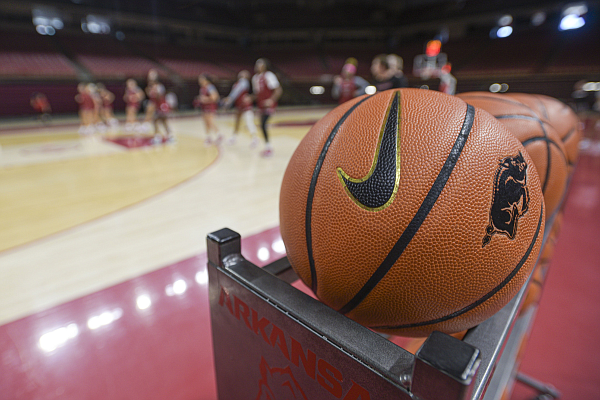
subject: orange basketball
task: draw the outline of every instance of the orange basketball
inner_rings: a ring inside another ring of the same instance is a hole
[[[543,265],[539,264],[535,269],[531,278],[527,291],[525,298],[521,306],[521,313],[525,313],[531,306],[538,304],[542,293],[542,288],[544,280],[544,274]]]
[[[553,127],[546,121],[539,118],[536,112],[526,105],[514,99],[504,95],[485,92],[468,92],[457,96],[468,103],[489,112],[507,127],[522,143],[533,160],[540,179],[548,216],[552,215],[559,205],[565,191],[568,174],[568,163],[565,153],[565,148]]]
[[[467,104],[458,98],[437,92],[415,89],[399,89],[357,98],[334,109],[313,126],[294,153],[285,172],[280,195],[280,228],[290,262],[299,276],[324,303],[362,324],[378,331],[408,336],[426,336],[433,330],[455,333],[476,325],[495,313],[513,297],[525,281],[537,259],[544,231],[544,204],[539,181],[533,162],[518,140],[490,115]]]
[[[562,102],[552,97],[541,95],[516,93],[507,95],[525,104],[534,110],[540,118],[546,120],[555,130],[562,141],[566,151],[566,155],[570,166],[574,166],[577,160],[579,149],[579,142],[582,135],[579,118],[571,108]]]

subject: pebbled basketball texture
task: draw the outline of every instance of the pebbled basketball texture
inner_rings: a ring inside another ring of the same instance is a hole
[[[537,113],[540,118],[548,121],[561,139],[565,148],[569,166],[574,166],[578,157],[579,145],[582,135],[579,118],[571,108],[562,102],[554,98],[548,96],[533,94],[513,93],[509,94],[505,94],[525,104]]]
[[[550,217],[559,205],[565,191],[569,172],[566,151],[562,142],[555,130],[547,120],[540,119],[537,113],[527,105],[511,97],[505,95],[486,92],[468,92],[456,95],[469,104],[487,111],[499,120],[522,143],[532,159],[538,172],[547,209],[546,214]]]
[[[298,146],[287,167],[280,192],[280,228],[290,262],[299,276],[324,303],[362,324],[379,331],[408,336],[426,336],[435,329],[452,334],[475,326],[495,313],[511,299],[522,286],[536,261],[544,232],[544,203],[539,180],[533,162],[517,139],[489,114],[468,105],[460,99],[437,92],[415,89],[399,89],[357,98],[334,109],[314,125]]]

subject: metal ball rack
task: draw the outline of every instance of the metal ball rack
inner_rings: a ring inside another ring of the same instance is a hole
[[[207,235],[210,304],[215,367],[219,400],[262,399],[340,399],[347,400],[390,399],[451,400],[483,399],[496,400],[517,380],[537,389],[541,400],[557,398],[561,395],[552,387],[517,373],[518,366],[517,353],[522,340],[531,328],[537,307],[530,307],[526,312],[519,314],[520,305],[526,294],[528,281],[511,301],[492,317],[468,331],[462,341],[440,332],[433,332],[415,355],[335,311],[290,285],[297,277],[286,257],[261,268],[244,259],[241,253],[241,239],[238,233],[226,228]],[[553,225],[548,220],[545,241]]]

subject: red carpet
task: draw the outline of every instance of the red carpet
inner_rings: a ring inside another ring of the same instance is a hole
[[[537,315],[520,369],[524,373],[555,386],[561,392],[563,400],[600,400],[600,203],[600,157],[596,155],[582,155],[572,181],[569,196],[565,205],[563,223],[548,274]],[[521,384],[516,384],[511,400],[531,399],[537,394]]]

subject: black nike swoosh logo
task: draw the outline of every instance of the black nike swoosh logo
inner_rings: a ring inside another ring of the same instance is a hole
[[[399,130],[400,122],[399,92],[395,92],[386,113],[386,121],[380,132],[377,147],[371,168],[363,178],[352,178],[339,167],[337,168],[338,176],[348,195],[361,208],[371,211],[380,211],[391,204],[397,192],[400,178],[400,139]]]

